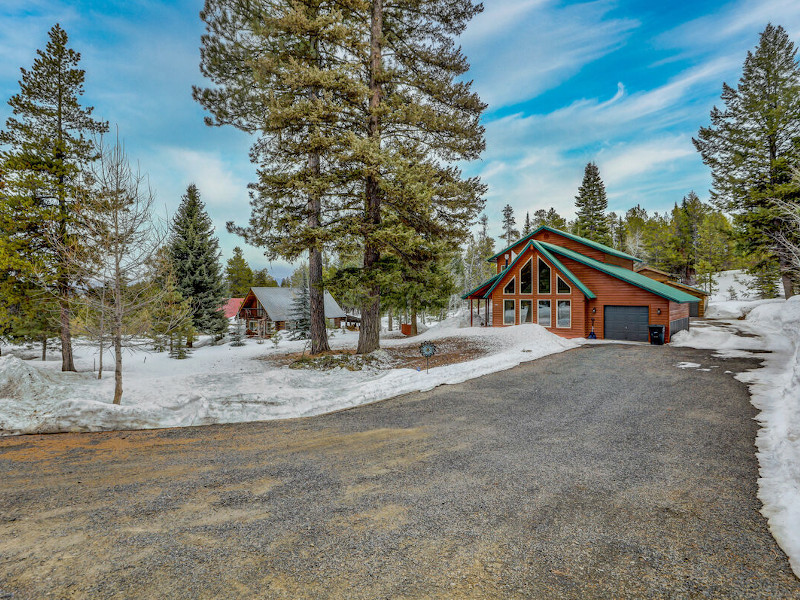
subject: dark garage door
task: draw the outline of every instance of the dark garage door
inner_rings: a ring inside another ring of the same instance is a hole
[[[604,306],[604,339],[610,339],[647,342],[649,338],[648,326],[649,322],[649,310],[647,306]]]

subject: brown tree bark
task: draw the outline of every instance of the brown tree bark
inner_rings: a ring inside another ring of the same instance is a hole
[[[372,0],[371,20],[369,87],[371,94],[369,105],[368,136],[377,146],[380,142],[380,120],[378,109],[382,101],[382,87],[380,77],[382,62],[383,0]],[[380,252],[373,238],[380,224],[381,193],[377,174],[371,173],[366,177],[365,222],[365,245],[363,267],[368,277],[373,277],[375,266],[380,258]],[[362,307],[361,324],[357,349],[357,354],[366,354],[379,349],[380,317],[380,286],[374,282],[370,287]]]
[[[322,252],[318,246],[311,246],[309,250],[309,276],[311,352],[312,356],[330,350],[328,342],[324,308],[324,294]],[[321,200],[317,194],[310,194],[308,199],[307,206],[308,215],[307,220],[308,227],[314,229],[320,227],[321,221]],[[311,153],[308,159],[309,169],[318,176],[320,172],[320,158],[318,153]]]
[[[42,338],[42,350],[41,359],[43,362],[46,361],[47,353],[47,342],[48,338],[44,335]]]

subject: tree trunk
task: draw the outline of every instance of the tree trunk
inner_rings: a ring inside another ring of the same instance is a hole
[[[115,386],[113,404],[120,405],[123,392],[122,381],[122,342],[123,320],[122,285],[122,280],[120,260],[118,255],[115,267],[113,329],[113,342],[115,357]]]
[[[41,359],[43,362],[46,361],[47,353],[47,344],[48,338],[45,336],[43,336],[42,341],[42,350]]]
[[[416,309],[412,308],[411,313],[411,330],[410,335],[414,336],[418,335],[417,314]]]
[[[63,296],[59,299],[60,309],[60,336],[62,355],[62,371],[76,371],[72,350],[70,326],[70,313],[68,300]]]
[[[380,79],[382,59],[383,0],[373,0],[371,18],[370,58],[369,87],[371,94],[369,105],[368,134],[377,152],[380,144],[380,119],[378,111],[382,101],[382,85]],[[374,271],[380,258],[380,252],[373,237],[377,232],[381,222],[380,210],[381,206],[381,193],[377,174],[373,172],[366,177],[365,220],[365,245],[363,266],[367,276],[374,281]],[[362,307],[361,324],[357,349],[357,354],[367,354],[379,348],[380,316],[380,286],[373,282],[368,290],[367,297]],[[377,165],[369,165],[374,169]]]
[[[101,334],[99,346],[99,364],[97,380],[102,379],[103,363],[104,345],[103,340],[102,325],[101,328]]]
[[[392,311],[391,308],[388,312],[388,331],[392,331],[393,329],[392,315]]]

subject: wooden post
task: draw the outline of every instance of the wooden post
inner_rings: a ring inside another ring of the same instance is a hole
[[[470,319],[470,327],[474,326],[473,325],[473,303],[471,298],[469,299]]]

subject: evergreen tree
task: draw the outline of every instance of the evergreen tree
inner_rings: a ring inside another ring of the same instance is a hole
[[[575,202],[577,217],[573,230],[575,234],[608,246],[612,245],[612,241],[607,218],[605,212],[608,203],[604,184],[597,166],[593,161],[586,165],[583,179]]]
[[[533,224],[530,217],[530,212],[526,211],[525,221],[522,232],[522,237],[525,237],[531,233],[534,229]]]
[[[542,226],[547,226],[564,231],[568,229],[567,220],[560,216],[558,212],[552,207],[548,210],[542,209],[535,211],[533,221],[533,229],[536,229]]]
[[[229,297],[236,298],[244,297],[248,292],[251,287],[255,287],[254,280],[254,275],[252,270],[245,259],[241,248],[237,246],[233,251],[233,256],[227,262],[225,270],[225,278]]]
[[[279,257],[292,261],[308,252],[312,317],[312,355],[329,349],[324,317],[324,290],[322,274],[322,250],[336,237],[330,223],[339,223],[339,213],[353,197],[346,192],[354,185],[342,164],[345,156],[352,152],[353,137],[345,133],[354,127],[361,88],[358,62],[353,56],[360,44],[352,15],[356,7],[344,2],[323,3],[318,0],[256,0],[250,3],[233,0],[206,0],[201,16],[207,27],[201,46],[201,70],[216,86],[194,90],[194,96],[214,117],[205,121],[210,125],[231,125],[260,137],[251,149],[251,160],[259,165],[257,183],[253,185],[252,211],[248,228],[228,223],[228,229],[241,235],[250,243],[265,249],[269,259]]]
[[[62,254],[56,247],[81,249],[79,205],[85,190],[85,169],[97,157],[92,142],[86,137],[107,131],[107,124],[92,119],[92,108],[80,106],[79,98],[83,93],[85,72],[78,68],[80,54],[67,47],[67,33],[57,24],[49,31],[49,40],[44,50],[38,50],[32,69],[21,69],[20,92],[8,100],[13,112],[0,135],[0,160],[4,174],[3,214],[11,219],[3,224],[4,235],[0,236],[0,271],[12,271],[15,278],[30,281],[44,279],[44,289],[58,300],[63,371],[74,371],[70,325],[70,305],[76,282]]]
[[[254,272],[252,282],[252,287],[278,287],[278,282],[269,274],[268,269],[264,268]]]
[[[177,289],[181,296],[191,302],[193,327],[200,332],[222,335],[227,329],[227,321],[221,308],[225,301],[225,285],[221,274],[219,244],[214,234],[213,226],[195,185],[190,183],[172,222],[169,252]]]
[[[488,234],[488,218],[484,213],[479,220],[480,230],[469,238],[464,258],[464,280],[462,288],[463,295],[491,277],[495,272],[494,265],[488,262],[489,258],[495,254],[495,242]]]
[[[420,0],[410,3],[400,0],[373,0],[365,5],[369,8],[368,27],[361,29],[361,63],[366,67],[366,95],[360,104],[366,108],[361,121],[366,127],[360,162],[365,200],[358,228],[363,240],[363,276],[365,295],[362,305],[357,353],[367,353],[379,348],[380,312],[380,261],[382,252],[390,249],[396,238],[393,220],[384,226],[384,217],[393,214],[407,226],[405,239],[413,249],[421,243],[410,238],[432,235],[438,239],[464,240],[471,222],[482,207],[485,188],[477,178],[464,178],[460,170],[447,164],[456,161],[477,159],[485,147],[484,132],[479,120],[485,106],[462,77],[469,69],[468,62],[454,40],[462,34],[471,18],[484,8],[470,0]],[[405,182],[402,205],[388,190],[391,180]],[[420,222],[408,217],[421,216]]]
[[[309,287],[309,282],[305,271],[301,271],[302,277],[300,285],[294,288],[295,292],[292,301],[290,315],[295,324],[291,334],[291,339],[295,340],[300,339],[310,339],[311,335],[311,311]]]
[[[761,34],[757,48],[747,54],[737,88],[723,84],[722,95],[724,110],[714,107],[711,113],[711,125],[700,129],[694,144],[712,171],[713,181],[712,200],[721,209],[733,213],[741,248],[744,253],[762,257],[756,268],[759,273],[772,272],[769,262],[778,263],[786,296],[792,294],[792,280],[789,257],[774,243],[774,238],[782,232],[783,221],[775,199],[797,205],[800,200],[800,186],[791,182],[791,171],[800,164],[800,69],[796,57],[797,49],[782,27],[769,24]]]
[[[625,219],[625,251],[630,254],[639,258],[645,258],[645,230],[649,217],[646,210],[638,204],[626,212]]]
[[[507,246],[510,245],[520,237],[519,231],[515,229],[516,222],[513,213],[513,208],[507,204],[502,211],[503,220],[502,218],[503,237]]]
[[[237,317],[230,329],[230,333],[231,341],[230,345],[233,347],[241,347],[245,345],[244,339],[244,328],[242,320]]]

